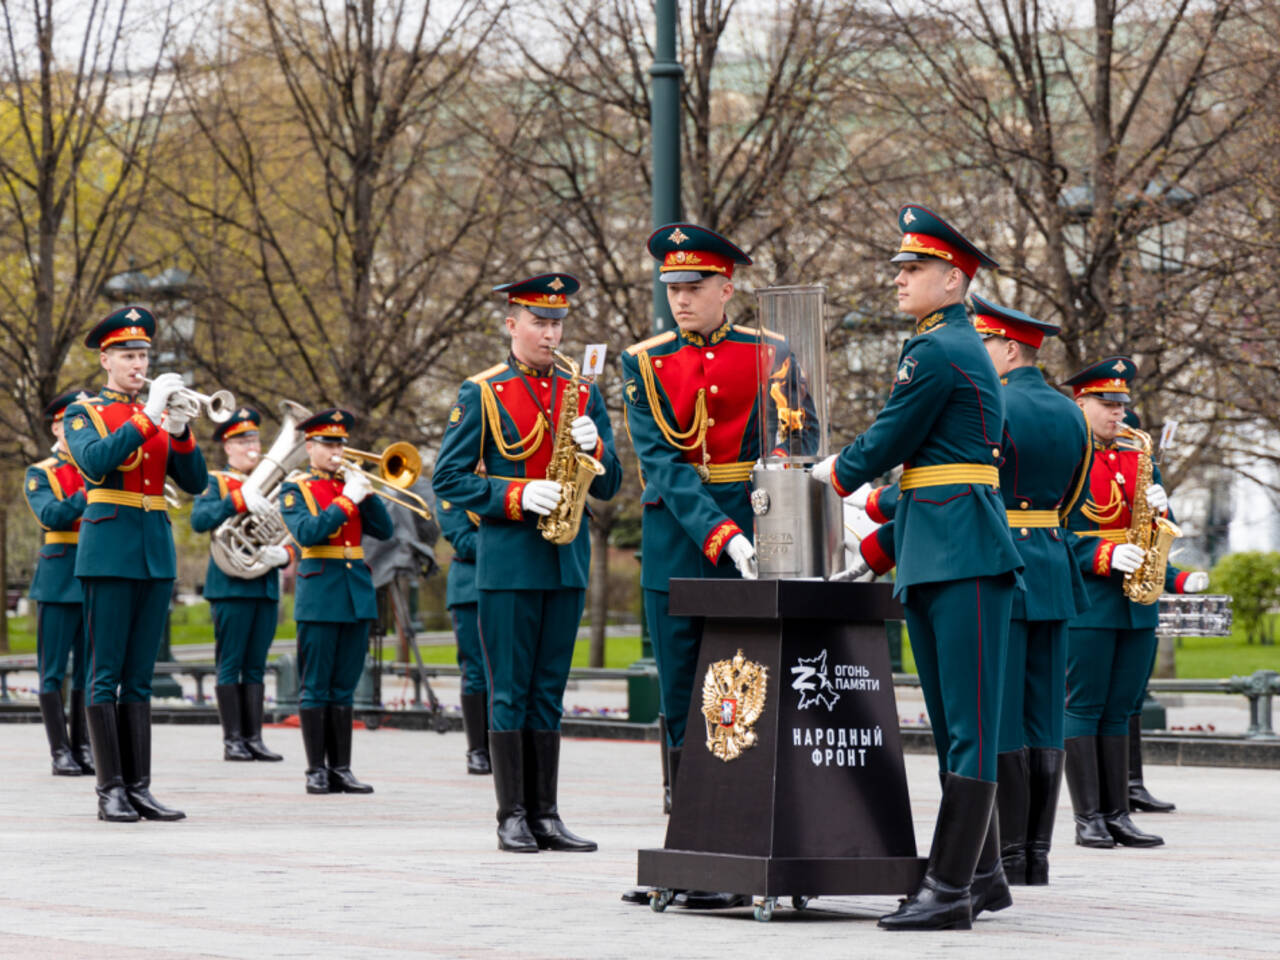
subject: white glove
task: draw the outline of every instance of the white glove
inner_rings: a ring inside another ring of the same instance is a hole
[[[1146,491],[1146,497],[1148,504],[1156,514],[1163,514],[1168,506],[1168,496],[1161,484],[1151,484]]]
[[[726,547],[727,552],[734,563],[743,579],[752,580],[757,579],[757,572],[756,551],[751,542],[742,534],[736,534],[731,538]]]
[[[1208,589],[1209,583],[1209,577],[1208,573],[1200,571],[1197,571],[1189,573],[1183,584],[1183,592],[1188,594],[1199,593],[1203,592]]]
[[[870,580],[874,577],[868,563],[859,555],[854,563],[849,567],[835,574],[830,578],[832,582]]]
[[[548,515],[558,503],[561,495],[562,487],[559,482],[544,480],[531,480],[523,486],[521,502],[522,510],[542,515]]]
[[[187,417],[172,410],[163,413],[161,424],[162,428],[172,436],[177,437],[181,436],[186,430],[189,422]]]
[[[271,567],[281,567],[287,565],[291,558],[289,551],[284,546],[272,545],[263,546],[261,555],[263,560]]]
[[[143,411],[154,424],[160,425],[162,415],[170,399],[174,393],[183,388],[185,384],[180,374],[174,373],[167,373],[159,376],[152,381],[150,389]]]
[[[254,486],[244,485],[241,490],[246,507],[250,513],[260,516],[274,512],[274,504]]]
[[[848,503],[865,512],[868,499],[875,488],[869,483],[864,483],[846,498],[844,502]]]
[[[370,494],[372,488],[371,482],[363,471],[356,468],[352,468],[345,471],[345,482],[341,493],[357,505]]]
[[[825,484],[831,485],[833,481],[833,477],[835,464],[839,454],[828,456],[828,457],[820,461],[811,468],[811,475],[817,480]]]
[[[593,454],[599,441],[599,432],[593,420],[589,416],[581,415],[572,422],[570,432],[575,443],[586,453]]]
[[[1132,573],[1139,568],[1146,552],[1135,544],[1117,544],[1112,554],[1111,564],[1114,569],[1127,574]]]

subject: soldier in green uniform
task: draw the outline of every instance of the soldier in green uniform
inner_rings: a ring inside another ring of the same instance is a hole
[[[457,661],[462,672],[460,692],[463,724],[467,742],[466,769],[469,774],[484,775],[492,773],[488,745],[488,724],[487,681],[480,644],[478,617],[478,591],[476,585],[476,552],[480,517],[471,512],[455,507],[451,501],[440,500],[437,513],[443,534],[454,550],[447,577],[446,604],[452,618],[457,646]]]
[[[1058,327],[973,295],[974,327],[982,337],[1004,389],[1005,420],[1000,485],[1014,542],[1023,561],[1026,590],[1015,593],[1009,630],[997,755],[998,780],[997,803],[1004,870],[1009,883],[1039,885],[1048,883],[1048,856],[1063,768],[1063,729],[1067,622],[1087,606],[1082,579],[1061,525],[1082,493],[1092,458],[1092,440],[1085,419],[1073,402],[1047,383],[1035,361],[1044,339],[1058,334]]]
[[[996,787],[996,754],[1005,643],[1021,559],[1011,537],[999,486],[1004,394],[981,339],[967,317],[963,301],[976,268],[997,265],[936,214],[920,205],[907,204],[899,211],[902,245],[892,261],[902,264],[896,279],[899,309],[917,318],[915,335],[904,344],[888,401],[870,428],[838,454],[815,465],[812,473],[844,495],[902,463],[895,514],[896,593],[901,597],[939,757],[944,789],[926,875],[920,889],[880,925],[890,929],[969,929],[974,912],[1005,908],[1011,901],[1001,865],[992,812]]]
[[[254,579],[229,576],[210,558],[206,571],[203,595],[210,602],[215,630],[215,658],[218,668],[215,694],[223,733],[224,761],[281,761],[283,757],[267,748],[262,738],[265,665],[278,621],[279,567],[289,564],[293,553],[285,546],[268,545],[261,550],[261,557],[272,568]],[[209,488],[194,501],[190,524],[197,533],[213,531],[226,521],[241,513],[270,514],[276,505],[253,486],[244,483],[261,456],[259,412],[243,406],[214,430],[213,439],[222,443],[228,466],[224,471],[211,471]]]
[[[96,770],[99,819],[111,821],[178,820],[185,815],[158,802],[151,793],[151,683],[176,574],[176,557],[164,489],[166,475],[173,478],[179,488],[194,495],[203,491],[208,479],[205,463],[185,416],[170,408],[170,398],[184,386],[178,374],[163,374],[152,381],[145,403],[137,401],[149,364],[149,345],[156,326],[154,316],[143,307],[126,306],[97,324],[86,337],[85,345],[97,350],[108,383],[98,396],[70,404],[64,417],[69,455],[85,479],[87,505],[82,520],[75,571],[83,588],[85,629],[92,654],[88,723]]]
[[[590,482],[590,495],[606,501],[616,494],[622,478],[608,415],[599,389],[584,380],[575,382],[554,363],[571,297],[580,287],[571,274],[551,273],[494,288],[506,296],[511,350],[507,359],[469,378],[461,387],[446,428],[432,483],[438,499],[479,516],[476,569],[481,648],[489,678],[490,755],[497,803],[499,849],[514,852],[549,850],[594,851],[598,845],[567,830],[559,814],[557,801],[563,695],[585,601],[590,552],[589,532],[584,521],[571,543],[559,546],[543,537],[537,521],[558,507],[563,486],[545,477],[558,437],[599,461],[603,471]],[[566,417],[566,403],[576,407],[576,416]]]
[[[44,535],[29,595],[37,604],[37,649],[40,680],[39,703],[52,758],[53,775],[74,776],[94,773],[85,717],[85,689],[87,674],[87,653],[83,623],[83,595],[75,570],[80,521],[86,505],[83,479],[67,455],[64,434],[64,409],[82,395],[72,390],[52,400],[43,413],[56,440],[52,456],[27,468],[23,494]],[[61,695],[70,657],[72,667],[70,697],[70,739]]]
[[[677,327],[629,347],[622,356],[627,425],[644,480],[641,581],[645,614],[657,664],[662,712],[666,719],[668,777],[674,799],[703,628],[702,618],[671,616],[668,606],[671,578],[755,578],[757,557],[752,543],[751,472],[761,454],[761,417],[773,425],[765,434],[792,445],[786,435],[796,430],[800,449],[817,429],[811,403],[803,404],[802,376],[782,335],[731,322],[726,311],[734,291],[734,269],[752,262],[734,243],[713,230],[687,223],[670,223],[653,231],[646,248],[657,262]],[[744,899],[714,892],[690,891],[677,895],[676,904],[699,908],[734,906]],[[782,379],[766,410],[759,410],[758,372],[762,348],[769,357],[771,375]],[[625,893],[627,902],[647,902],[642,890]]]
[[[343,461],[343,449],[355,420],[353,413],[330,407],[301,422],[311,470],[291,476],[281,485],[279,497],[282,517],[302,553],[297,575],[294,617],[298,627],[298,653],[300,678],[299,717],[307,763],[306,793],[373,793],[373,787],[358,780],[351,770],[354,692],[366,659],[371,624],[377,616],[376,594],[360,541],[364,534],[383,541],[393,535],[392,521],[382,500],[374,495],[365,472]]]
[[[1143,496],[1156,515],[1170,516],[1158,466],[1152,463],[1150,481],[1140,490],[1141,454],[1120,429],[1136,366],[1129,357],[1111,357],[1088,366],[1067,380],[1093,432],[1095,451],[1085,493],[1067,519],[1074,551],[1083,574],[1090,606],[1071,621],[1067,649],[1067,695],[1065,711],[1066,777],[1075,814],[1077,844],[1088,847],[1158,846],[1163,838],[1143,832],[1133,823],[1129,811],[1129,719],[1144,690],[1155,657],[1158,605],[1132,602],[1124,592],[1125,575],[1138,569],[1144,558],[1143,548],[1127,542],[1135,496]],[[1194,594],[1208,588],[1207,573],[1179,571],[1170,564],[1165,571],[1166,591]]]

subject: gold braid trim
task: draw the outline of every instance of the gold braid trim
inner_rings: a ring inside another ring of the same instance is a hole
[[[1114,478],[1110,481],[1111,487],[1108,503],[1100,505],[1091,500],[1086,501],[1081,509],[1085,517],[1101,526],[1105,526],[1119,518],[1125,505],[1124,496]]]
[[[707,426],[706,388],[699,388],[692,423],[688,430],[679,432],[669,425],[662,412],[661,405],[655,382],[655,377],[650,359],[647,353],[639,353],[638,358],[639,368],[655,423],[668,443],[675,448],[682,451],[691,451],[705,447],[705,438]],[[683,443],[690,438],[694,437],[690,443]]]
[[[496,396],[490,384],[486,381],[479,381],[482,403],[482,415],[489,423],[491,435],[500,455],[506,460],[516,462],[524,461],[533,455],[540,447],[542,438],[548,426],[546,416],[540,410],[535,425],[528,434],[509,445],[502,435],[500,412]],[[512,452],[518,448],[524,451],[520,453]],[[480,435],[484,437],[484,424]]]
[[[1093,441],[1092,431],[1086,418],[1085,423],[1086,431],[1085,456],[1082,461],[1080,475],[1074,488],[1067,500],[1059,507],[1059,518],[1064,525],[1068,517],[1084,490],[1092,469],[1092,460],[1091,456]]]

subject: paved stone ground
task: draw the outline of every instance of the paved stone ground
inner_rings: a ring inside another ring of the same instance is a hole
[[[1280,776],[1265,770],[1151,767],[1147,779],[1155,794],[1178,801],[1177,814],[1141,816],[1141,825],[1163,833],[1169,845],[1153,851],[1087,851],[1071,845],[1071,820],[1064,789],[1050,887],[1017,890],[1015,908],[981,919],[971,934],[892,934],[875,929],[874,919],[895,905],[890,897],[819,899],[804,913],[781,907],[770,924],[757,923],[748,908],[714,915],[626,906],[617,897],[634,879],[637,847],[661,845],[666,824],[658,809],[656,744],[570,740],[564,750],[561,803],[568,825],[601,842],[598,854],[508,855],[495,851],[492,783],[463,773],[461,735],[392,730],[356,731],[355,770],[378,788],[372,797],[309,797],[303,793],[301,747],[296,729],[270,728],[267,742],[288,755],[284,764],[222,763],[216,727],[169,725],[155,727],[156,793],[189,813],[185,822],[111,825],[96,822],[91,780],[50,777],[38,725],[0,725],[0,957],[111,960],[118,958],[411,958],[717,958],[725,956],[866,957],[1198,957],[1275,958],[1279,953]],[[906,757],[919,843],[927,848],[939,787],[930,757]]]

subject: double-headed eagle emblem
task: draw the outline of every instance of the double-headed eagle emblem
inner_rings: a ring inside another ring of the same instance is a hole
[[[762,715],[766,704],[767,686],[767,667],[746,659],[740,648],[732,659],[717,661],[709,665],[703,685],[702,711],[707,727],[706,749],[725,762],[733,760],[757,743],[758,737],[752,728]]]

